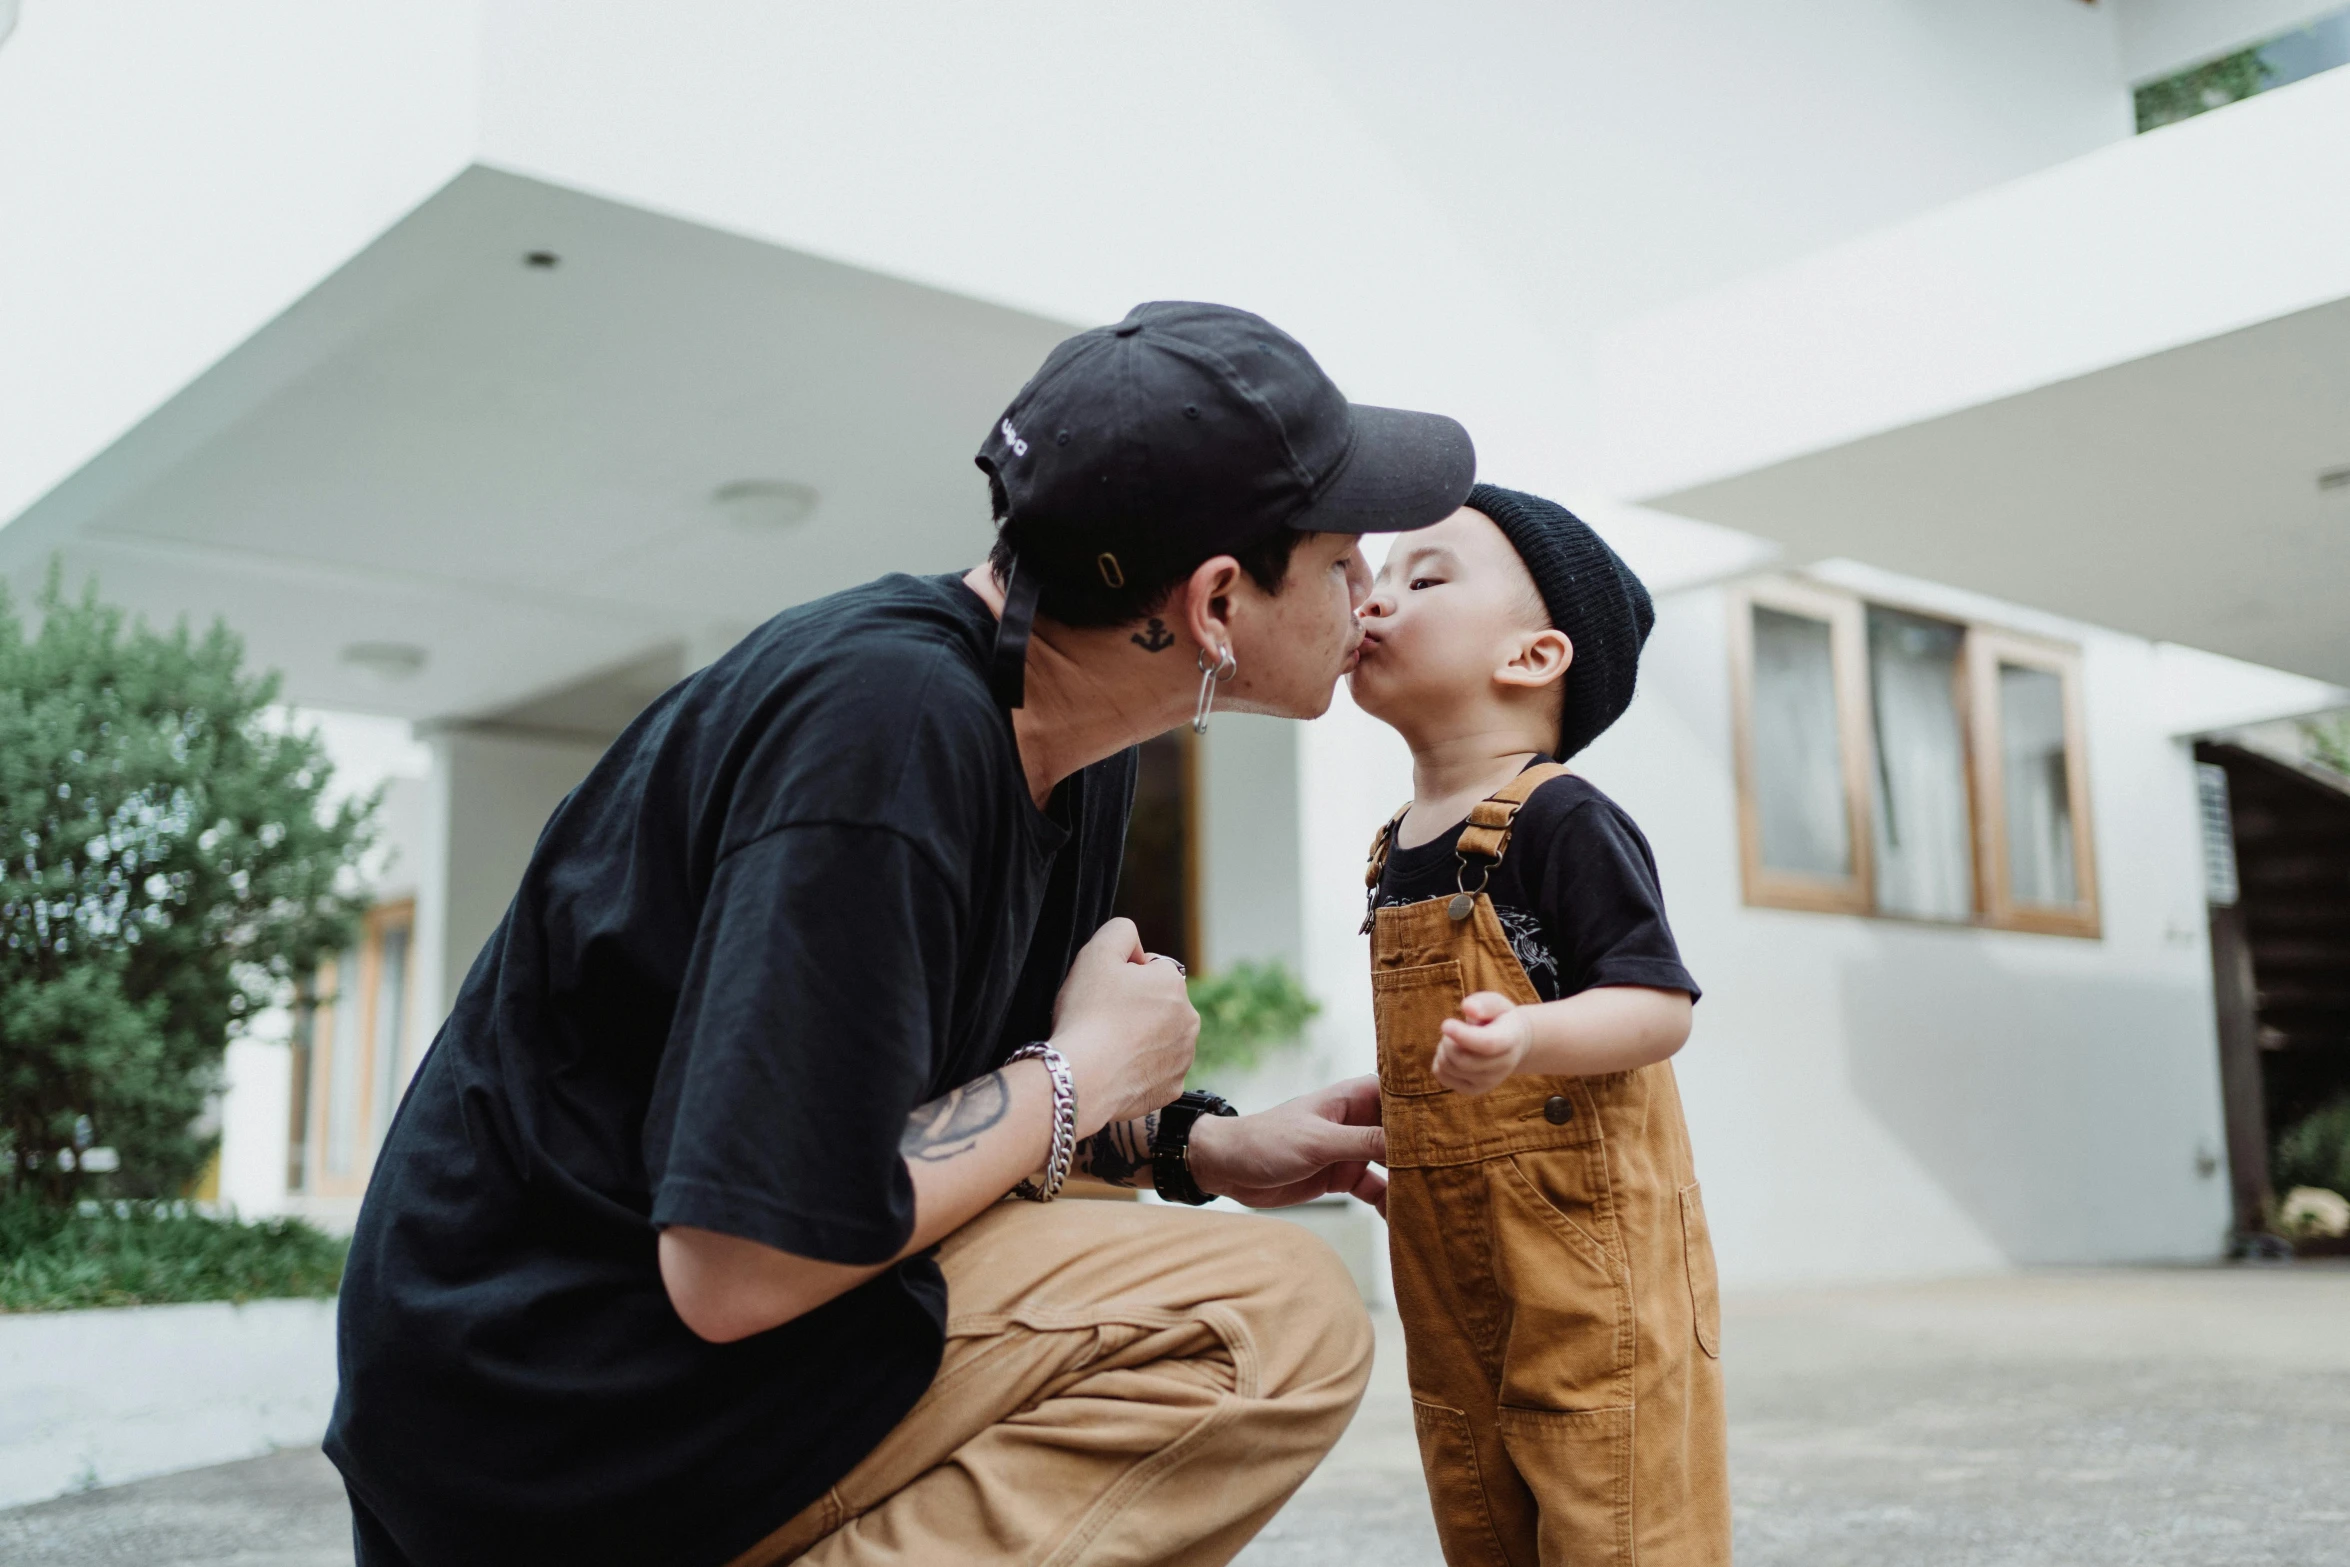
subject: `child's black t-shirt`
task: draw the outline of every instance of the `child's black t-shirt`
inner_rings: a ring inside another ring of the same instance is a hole
[[[1701,994],[1682,962],[1666,918],[1658,875],[1647,840],[1628,814],[1588,781],[1570,773],[1538,787],[1517,813],[1507,850],[1485,885],[1510,944],[1538,993],[1546,1002],[1607,985],[1633,985]],[[1386,906],[1451,896],[1457,891],[1460,867],[1455,847],[1463,823],[1420,846],[1392,848],[1377,890],[1377,904]]]

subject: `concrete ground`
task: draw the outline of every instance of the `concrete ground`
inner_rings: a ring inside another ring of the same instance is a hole
[[[2292,1268],[2041,1272],[1995,1279],[1752,1296],[1729,1303],[1726,1330],[1739,1562],[1756,1567],[2316,1567],[2350,1563],[2350,1267],[2301,1264]],[[347,1522],[331,1468],[304,1449],[0,1512],[0,1560],[15,1566],[348,1567]],[[1439,1560],[1421,1486],[1397,1331],[1383,1318],[1379,1363],[1364,1411],[1332,1457],[1242,1558],[1243,1567],[1428,1567]]]

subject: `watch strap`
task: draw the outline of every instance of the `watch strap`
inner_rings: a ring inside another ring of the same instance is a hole
[[[1164,1201],[1200,1207],[1214,1198],[1201,1190],[1188,1162],[1192,1133],[1200,1115],[1234,1117],[1239,1112],[1220,1096],[1203,1091],[1189,1089],[1160,1111],[1152,1143],[1151,1160],[1154,1187]]]

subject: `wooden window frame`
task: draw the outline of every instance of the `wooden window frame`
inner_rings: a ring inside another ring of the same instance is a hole
[[[350,1042],[337,1037],[335,1005],[315,1005],[310,1016],[309,1097],[304,1193],[324,1197],[351,1197],[363,1194],[377,1154],[375,1100],[381,1049],[402,1050],[404,1040],[379,1041],[375,1036],[385,932],[399,927],[409,933],[410,953],[402,978],[409,991],[400,1014],[405,1024],[414,1001],[416,919],[412,898],[383,903],[366,911],[356,949],[359,959],[355,1005],[350,1011],[359,1036]],[[335,1053],[349,1047],[358,1051],[353,1133],[356,1142],[350,1171],[329,1172],[326,1163]],[[312,988],[317,996],[338,996],[345,980],[335,957],[332,987],[321,981]]]
[[[2095,938],[2101,933],[2088,774],[2085,718],[2081,693],[2081,655],[2076,647],[2004,631],[1970,626],[1966,649],[1968,696],[1967,717],[1974,774],[1975,830],[1979,923],[2004,929]],[[2004,761],[1998,671],[2001,665],[2043,670],[2059,677],[2063,715],[2068,810],[2071,816],[2075,885],[2080,895],[2072,905],[2029,904],[2014,898],[2009,865]]]
[[[1867,702],[1864,609],[1858,598],[1782,579],[1749,583],[1731,594],[1731,656],[1733,732],[1744,898],[1749,905],[1831,913],[1871,913],[1875,901],[1868,767],[1873,754]],[[1772,868],[1764,865],[1754,755],[1754,612],[1757,607],[1828,623],[1851,866],[1846,877],[1826,877]]]
[[[1743,900],[1748,906],[2096,939],[2101,936],[2080,648],[1983,624],[1925,606],[1789,578],[1765,578],[1737,585],[1728,594],[1733,748]],[[1939,620],[1962,630],[1958,695],[1965,746],[1976,913],[1967,921],[1947,921],[1881,911],[1876,907],[1873,827],[1876,738],[1869,686],[1866,616],[1870,605]],[[1853,870],[1848,877],[1826,878],[1771,868],[1763,863],[1754,753],[1754,611],[1761,607],[1828,623]],[[2021,903],[2013,897],[2009,868],[1997,670],[2003,664],[2047,670],[2061,679],[2068,800],[2079,901],[2068,907]]]

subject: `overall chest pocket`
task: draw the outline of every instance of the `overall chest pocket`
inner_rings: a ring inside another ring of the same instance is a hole
[[[1374,971],[1373,983],[1380,1080],[1391,1167],[1464,1163],[1525,1150],[1570,1147],[1600,1141],[1601,1133],[1588,1080],[1520,1075],[1479,1096],[1465,1096],[1443,1088],[1434,1075],[1434,1060],[1443,1021],[1456,1016],[1465,991],[1461,962],[1446,960],[1430,964]]]
[[[1379,1080],[1384,1094],[1394,1096],[1426,1095],[1444,1092],[1433,1073],[1433,1061],[1443,1021],[1456,1015],[1464,992],[1461,964],[1447,960],[1427,965],[1374,971],[1372,977]]]

